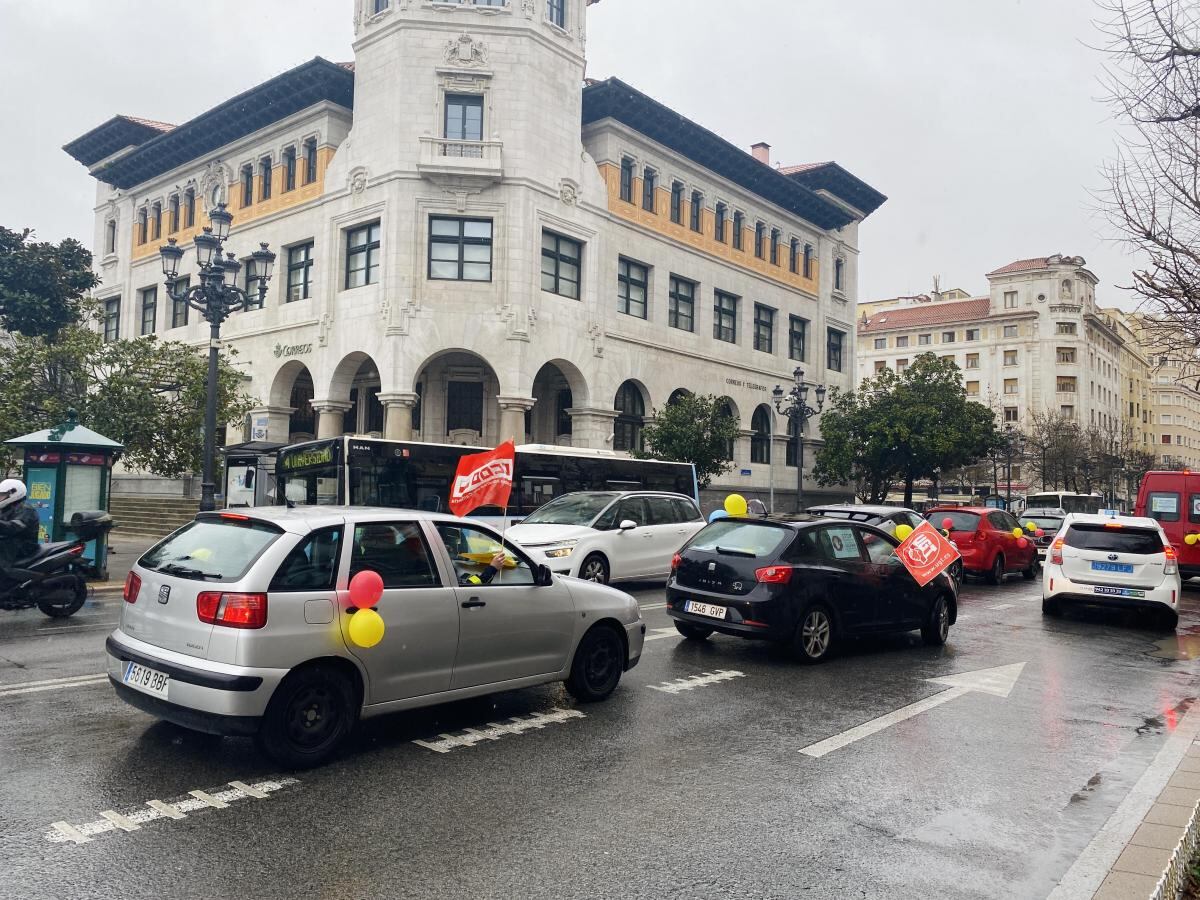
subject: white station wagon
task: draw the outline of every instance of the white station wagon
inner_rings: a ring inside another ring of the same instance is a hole
[[[253,735],[273,759],[290,767],[316,766],[332,756],[363,717],[559,681],[580,701],[605,700],[641,656],[645,629],[636,600],[614,588],[559,578],[480,522],[416,511],[321,507],[256,509],[248,513],[204,513],[146,553],[129,573],[119,627],[106,641],[109,677],[119,695],[135,707],[183,726],[216,734]],[[355,574],[368,569],[380,574],[385,588],[376,609],[387,627],[382,642],[367,650],[349,640],[349,583]],[[488,564],[503,546],[508,561],[497,573]]]

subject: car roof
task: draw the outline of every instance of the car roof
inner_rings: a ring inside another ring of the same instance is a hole
[[[584,495],[623,498],[629,496],[649,496],[666,497],[676,499],[685,499],[694,502],[694,498],[677,492],[646,490],[590,490],[588,491],[575,491],[562,494],[548,502],[553,502],[568,497]]]
[[[246,519],[274,524],[288,532],[302,533],[321,528],[343,524],[348,518],[360,522],[394,521],[398,517],[409,521],[420,520],[437,522],[485,524],[477,520],[460,518],[449,514],[410,509],[354,506],[299,506],[295,507],[269,506],[268,507],[240,508],[209,513],[201,513],[196,517],[202,519],[222,518],[240,520]]]
[[[816,513],[831,512],[843,512],[854,515],[859,513],[872,516],[884,517],[898,513],[910,513],[920,515],[916,511],[906,507],[879,505],[835,504],[810,507],[807,511]]]
[[[1071,513],[1064,518],[1064,525],[1079,524],[1100,525],[1115,524],[1132,527],[1138,527],[1161,530],[1159,522],[1153,518],[1130,516],[1075,513]]]
[[[926,512],[926,516],[938,513],[964,512],[979,515],[995,512],[1007,512],[993,507],[940,506],[932,508]]]

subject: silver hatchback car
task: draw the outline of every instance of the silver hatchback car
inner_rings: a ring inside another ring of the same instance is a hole
[[[578,701],[603,701],[641,657],[645,628],[635,599],[611,587],[557,577],[484,524],[451,516],[404,510],[320,507],[202,514],[146,553],[129,573],[119,627],[107,640],[108,674],[119,696],[143,712],[208,733],[256,736],[263,750],[281,764],[296,768],[318,765],[333,756],[360,718],[562,680]],[[385,587],[376,609],[387,627],[382,641],[366,650],[350,640],[349,582],[359,571],[379,573]],[[502,547],[508,559],[498,570],[489,564]]]

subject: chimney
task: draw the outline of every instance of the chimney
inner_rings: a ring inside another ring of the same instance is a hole
[[[770,165],[770,153],[771,145],[764,142],[760,142],[753,145],[751,149],[755,159],[763,164]]]

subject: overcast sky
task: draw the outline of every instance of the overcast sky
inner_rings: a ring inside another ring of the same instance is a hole
[[[1090,0],[693,0],[604,0],[590,11],[589,76],[616,76],[743,147],[761,139],[773,145],[774,159],[786,164],[833,159],[891,198],[861,230],[861,297],[866,300],[928,291],[936,273],[944,286],[984,293],[986,272],[1019,258],[1057,253],[1084,256],[1101,280],[1099,301],[1121,304],[1131,262],[1094,209],[1101,163],[1113,152],[1113,126],[1098,100],[1101,59]],[[117,113],[179,123],[317,54],[338,61],[352,59],[352,0],[55,0],[0,0],[0,118],[7,136],[0,165],[0,225],[35,228],[45,240],[74,236],[91,243],[95,184],[59,147]]]

